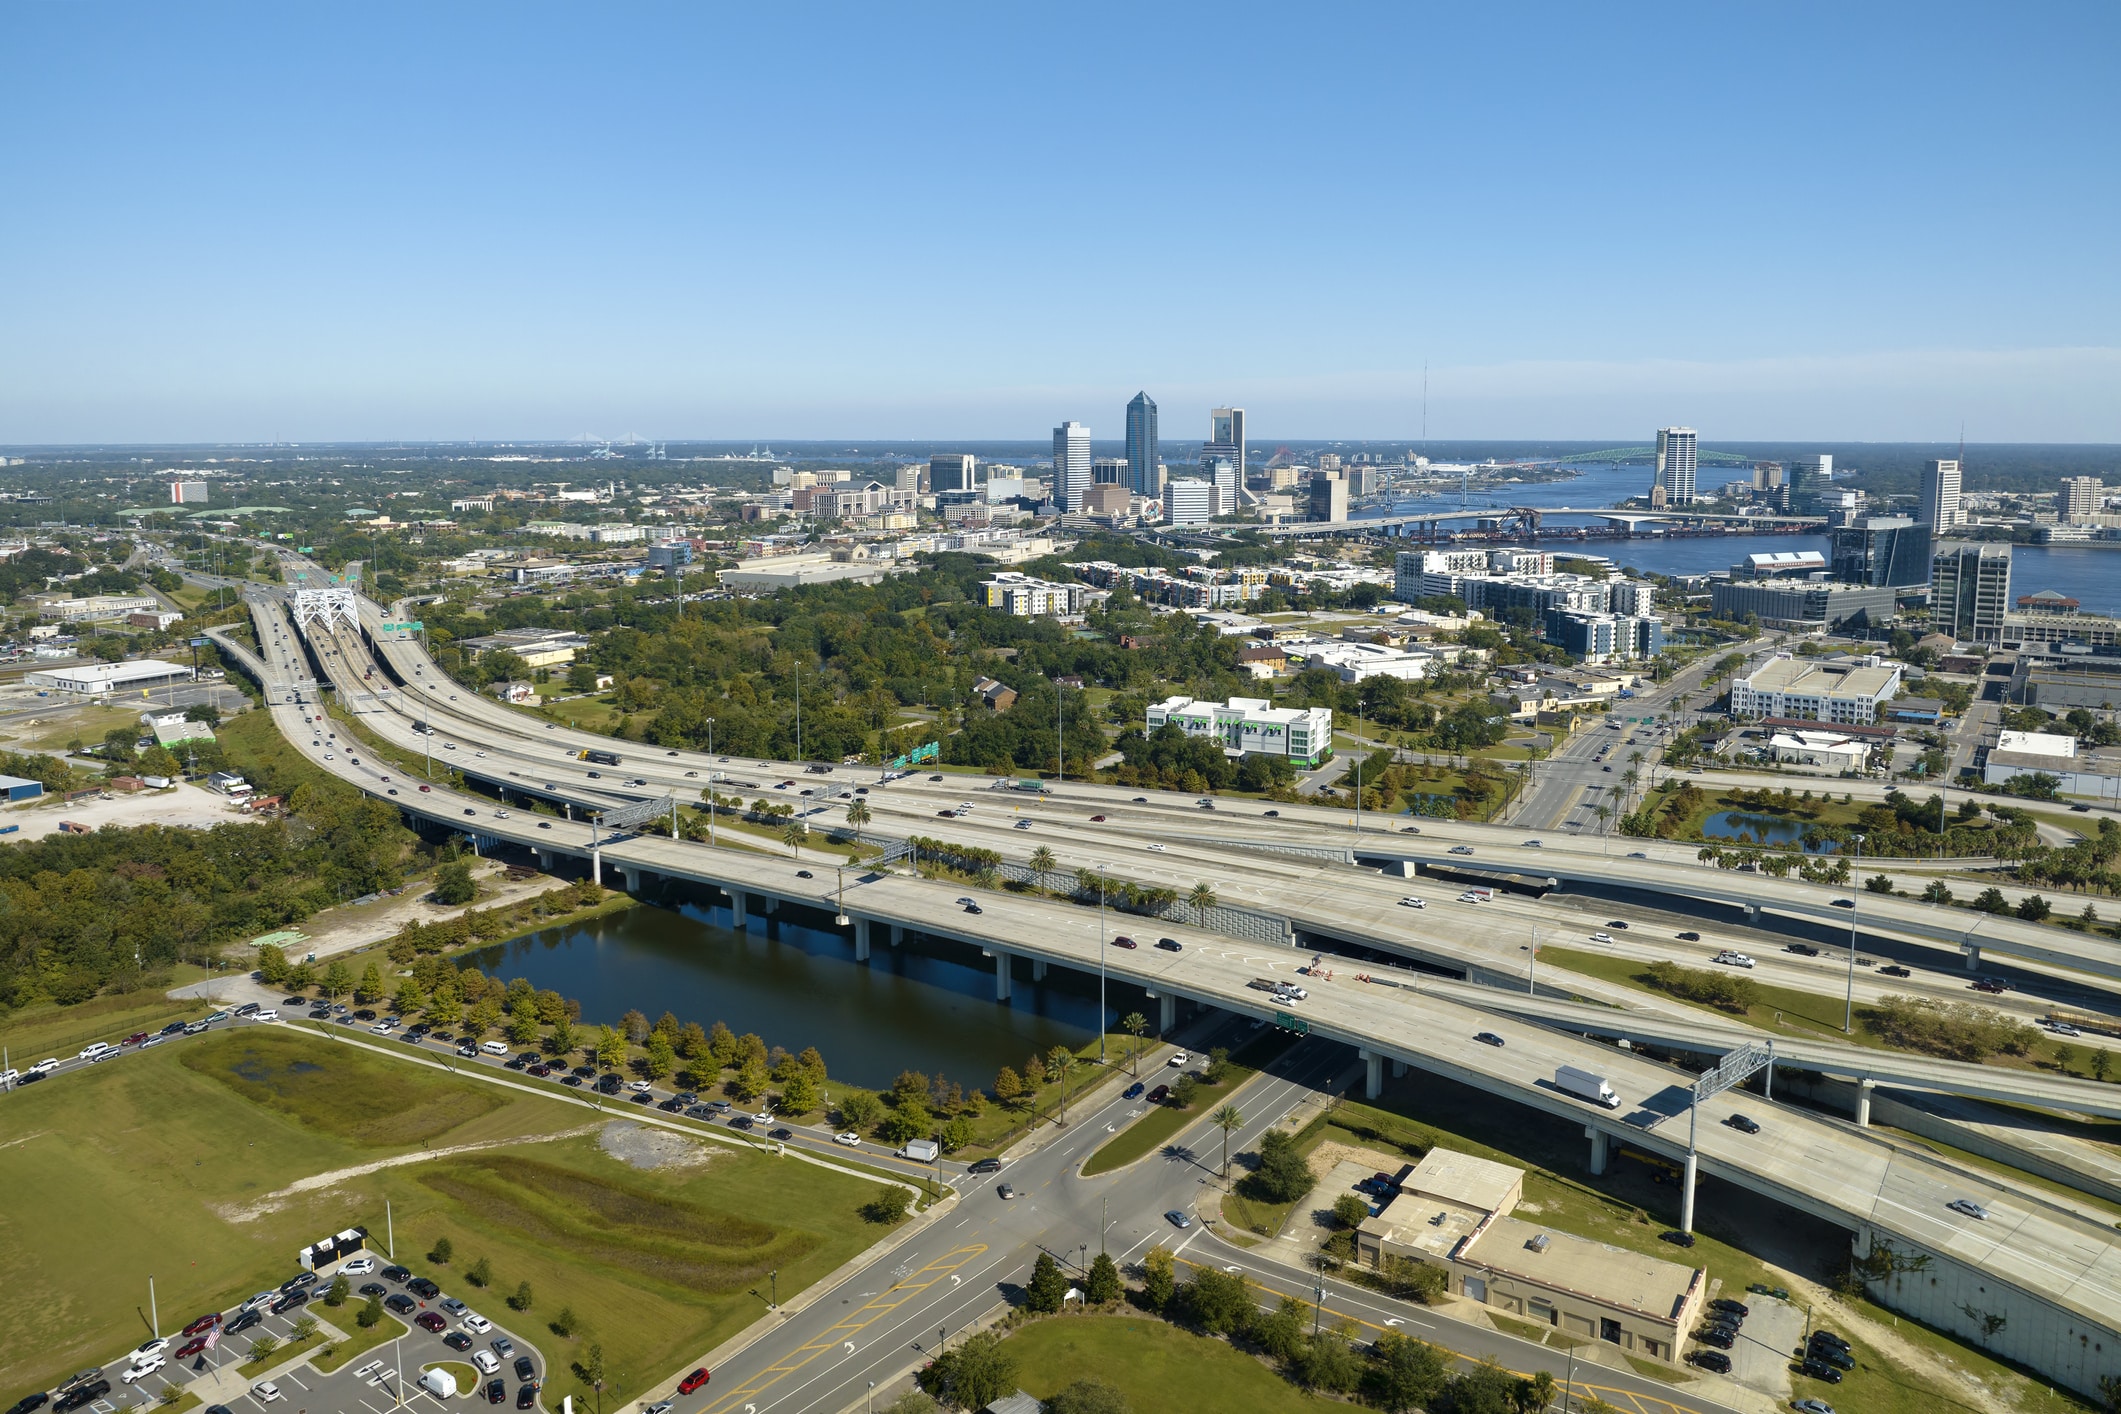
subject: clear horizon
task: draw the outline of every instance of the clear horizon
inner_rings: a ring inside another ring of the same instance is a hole
[[[2110,81],[2121,11],[2093,2],[2004,11],[1975,5],[1796,6],[1755,13],[1650,5],[1608,15],[1552,4],[1469,12],[1377,6],[1316,15],[1261,6],[801,12],[490,5],[171,11],[139,4],[0,9],[0,45],[17,58],[0,155],[13,217],[0,232],[0,443],[19,445],[614,439],[1038,439],[1069,418],[1116,439],[1126,398],[1148,389],[1171,440],[1198,438],[1210,405],[1246,405],[1263,440],[1642,440],[1671,423],[1734,442],[2121,443],[2121,276],[2108,248],[2121,221],[2121,96]],[[1223,85],[1202,82],[1202,43],[1228,58]]]

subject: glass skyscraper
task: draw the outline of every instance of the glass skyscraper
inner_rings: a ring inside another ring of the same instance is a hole
[[[1133,494],[1153,499],[1160,494],[1161,489],[1157,482],[1159,459],[1157,404],[1143,391],[1130,401],[1126,410],[1126,456],[1129,486]]]

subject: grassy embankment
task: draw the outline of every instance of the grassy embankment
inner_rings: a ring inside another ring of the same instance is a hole
[[[1220,1340],[1194,1334],[1148,1316],[1037,1320],[1009,1337],[1004,1348],[1018,1360],[1020,1388],[1046,1399],[1076,1380],[1092,1375],[1118,1388],[1133,1410],[1243,1410],[1250,1414],[1306,1414],[1321,1407],[1321,1401],[1278,1375],[1267,1365]]]
[[[600,1342],[612,1369],[642,1372],[665,1370],[748,1324],[762,1307],[752,1288],[777,1268],[785,1296],[827,1273],[879,1234],[856,1215],[873,1184],[758,1152],[716,1150],[700,1165],[637,1171],[602,1153],[592,1135],[569,1135],[592,1118],[578,1107],[267,1029],[187,1039],[10,1096],[10,1142],[0,1148],[0,1185],[11,1197],[0,1217],[0,1322],[13,1334],[0,1356],[0,1383],[35,1389],[143,1339],[144,1253],[154,1252],[161,1310],[191,1317],[286,1278],[292,1251],[319,1232],[362,1223],[381,1239],[386,1198],[407,1250],[395,1254],[477,1306],[495,1306],[528,1281],[534,1304],[509,1320],[551,1358],[550,1399],[589,1395],[572,1368],[589,1341]],[[391,1160],[403,1161],[316,1191],[285,1193],[294,1181]],[[459,1275],[481,1256],[493,1263],[494,1286],[476,1291]],[[560,1338],[546,1326],[564,1304],[582,1321],[575,1339]],[[438,1268],[419,1255],[447,1236],[457,1264]],[[495,1147],[441,1155],[463,1144]]]
[[[1185,1128],[1209,1115],[1234,1091],[1292,1043],[1292,1035],[1270,1028],[1238,1051],[1230,1060],[1225,1080],[1215,1085],[1202,1085],[1192,1105],[1182,1109],[1168,1103],[1148,1106],[1146,1113],[1098,1149],[1081,1170],[1086,1178],[1109,1172],[1159,1150]],[[1150,1086],[1174,1079],[1180,1072],[1164,1067],[1141,1077]]]

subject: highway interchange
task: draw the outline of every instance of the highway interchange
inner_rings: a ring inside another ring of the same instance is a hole
[[[877,830],[946,834],[1023,854],[1043,842],[1069,867],[1106,865],[1134,881],[1184,887],[1207,876],[1226,900],[1295,915],[1310,907],[1390,938],[1429,932],[1482,967],[1523,967],[1516,931],[1421,926],[1439,909],[1401,910],[1399,890],[1437,893],[1434,880],[1409,881],[1232,847],[1353,838],[1344,810],[1286,805],[1277,819],[1113,788],[1068,784],[1053,796],[1010,799],[966,793],[965,777],[868,785]],[[2102,1327],[2121,1295],[2108,1236],[2031,1192],[1900,1149],[1816,1114],[1746,1098],[1747,1111],[1768,1117],[1774,1142],[1748,1145],[1734,1131],[1704,1122],[1699,1159],[1708,1171],[1857,1228],[1930,1250]],[[668,790],[689,800],[718,772],[748,781],[747,799],[786,779],[816,791],[816,776],[801,768],[620,745],[619,781],[592,780],[570,753],[612,741],[542,723],[448,683],[409,639],[380,631],[381,609],[364,604],[366,641],[351,632],[313,633],[320,665],[339,686],[341,706],[402,755],[432,745],[411,724],[427,718],[458,747],[453,765],[511,789],[593,807]],[[1558,1113],[1573,1111],[1543,1080],[1557,1063],[1585,1060],[1586,1043],[1538,1022],[1503,1021],[1459,994],[1364,987],[1339,972],[1304,1008],[1315,1035],[1336,1036],[1397,1064],[1401,1058]],[[879,871],[849,882],[848,913],[1022,956],[1088,966],[1101,954],[1096,911],[996,894],[977,923],[951,914],[944,887]],[[1488,867],[1519,869],[1529,856],[1547,871],[1589,877],[1623,862],[1629,877],[1699,895],[1740,883],[1779,912],[1841,923],[1828,891],[1782,880],[1716,878],[1672,846],[1645,845],[1644,858],[1621,861],[1580,841],[1544,840],[1540,854],[1494,855],[1523,831],[1425,821],[1417,844],[1441,864],[1450,845],[1467,844]],[[1105,966],[1150,986],[1243,1014],[1265,1010],[1243,984],[1263,970],[1291,974],[1303,955],[1165,924],[1188,951],[1104,956]],[[633,834],[602,847],[604,865],[743,891],[755,898],[837,904],[770,855]],[[256,607],[276,721],[314,759],[381,796],[385,771],[361,749],[324,764],[303,720],[315,708],[283,699],[315,695],[310,665],[273,596],[259,595]],[[435,821],[546,852],[586,853],[590,831],[580,823],[517,811],[495,820],[492,799],[438,788],[397,801]],[[1683,1104],[1679,1072],[1601,1046],[1590,1054],[1630,1104],[1616,1120],[1635,1141],[1656,1145]],[[1928,915],[1865,902],[1864,926],[1916,947],[1940,934]],[[1978,1228],[1943,1205],[1976,1191],[1993,1216]],[[1360,855],[1409,855],[1408,839],[1381,835],[1358,841]],[[1474,1029],[1499,1029],[1509,1043],[1502,1052],[1470,1043]],[[2035,944],[2050,953],[2076,945],[2048,935]],[[387,664],[368,677],[370,641]],[[1084,810],[1107,815],[1094,830]],[[1711,1100],[1703,1120],[1722,1117]]]

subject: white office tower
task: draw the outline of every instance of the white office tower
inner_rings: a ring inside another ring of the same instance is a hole
[[[1168,482],[1164,494],[1166,522],[1172,525],[1207,524],[1215,515],[1216,490],[1213,483],[1200,478],[1180,477]]]
[[[1958,459],[1932,459],[1925,463],[1920,482],[1920,520],[1930,525],[1933,535],[1942,535],[1950,529],[1964,523],[1960,508],[1961,490],[1961,465]]]
[[[1093,472],[1089,428],[1080,422],[1068,421],[1053,432],[1054,498],[1064,513],[1081,512],[1091,484]]]
[[[2060,518],[2065,524],[2080,525],[2092,524],[2100,511],[2103,498],[2103,482],[2099,476],[2066,477],[2061,481]]]
[[[1201,472],[1217,489],[1217,514],[1232,514],[1238,509],[1241,474],[1232,458],[1228,456],[1203,457]]]
[[[1657,437],[1653,486],[1664,489],[1666,503],[1674,506],[1690,504],[1695,500],[1697,435],[1695,428],[1673,427],[1658,430]]]

